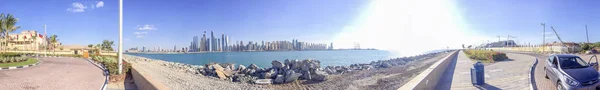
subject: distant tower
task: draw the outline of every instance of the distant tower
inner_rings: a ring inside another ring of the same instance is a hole
[[[331,43],[329,47],[330,50],[333,50],[333,43]]]
[[[209,43],[209,47],[210,49],[208,50],[212,52],[214,49],[215,44],[214,46],[215,42],[215,38],[212,30],[211,32],[211,38],[209,42],[211,43]]]

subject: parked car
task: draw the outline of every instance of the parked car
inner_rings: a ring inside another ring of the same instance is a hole
[[[594,49],[586,51],[586,54],[598,54],[599,52],[597,50]]]
[[[563,54],[558,54],[552,55],[547,59],[544,69],[545,73],[545,77],[551,81],[552,81],[558,90],[572,90],[576,89],[578,90],[582,89],[587,90],[587,89],[592,90],[598,90],[599,81],[600,81],[599,77],[599,73],[596,68],[598,65],[597,61],[593,63],[590,63],[591,59],[587,62],[575,55]]]

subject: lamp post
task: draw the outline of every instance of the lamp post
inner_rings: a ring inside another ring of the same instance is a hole
[[[123,58],[122,55],[123,57],[122,50],[122,37],[123,39],[122,30],[122,26],[123,22],[122,24],[123,19],[122,16],[123,16],[122,14],[123,8],[122,10],[123,6],[123,0],[119,0],[119,38],[118,53],[118,74],[122,74],[122,62]]]

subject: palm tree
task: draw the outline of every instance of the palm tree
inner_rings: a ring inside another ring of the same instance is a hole
[[[113,49],[112,46],[114,45],[114,41],[107,40],[103,40],[102,45],[101,43],[102,47],[101,49],[103,50],[110,51],[114,50]]]
[[[3,12],[0,16],[0,30],[1,28],[0,32],[2,32],[3,33],[5,37],[4,38],[4,43],[7,44],[3,46],[7,46],[8,44],[9,35],[8,33],[12,32],[20,28],[20,26],[15,26],[16,22],[17,24],[18,19],[13,16],[12,14],[6,14],[5,16]]]

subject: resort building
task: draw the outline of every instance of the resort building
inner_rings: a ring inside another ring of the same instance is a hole
[[[26,30],[16,34],[9,34],[9,36],[8,40],[5,39],[1,41],[7,41],[1,43],[4,47],[5,50],[21,50],[19,51],[28,50],[41,50],[43,47],[44,46],[48,44],[47,39],[41,34],[36,31],[32,30]],[[59,44],[61,43],[57,43],[55,44]]]

